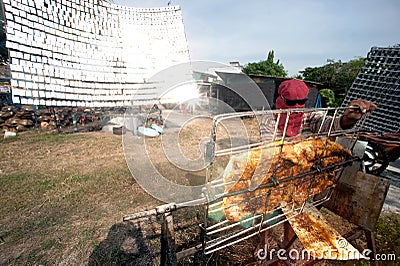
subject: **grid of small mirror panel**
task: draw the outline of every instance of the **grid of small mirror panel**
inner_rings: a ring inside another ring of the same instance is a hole
[[[105,107],[136,105],[145,105],[153,103],[157,95],[156,87],[147,81],[154,73],[172,65],[189,61],[189,52],[183,23],[182,12],[179,6],[169,6],[157,8],[135,8],[113,4],[103,0],[3,0],[5,9],[7,41],[6,46],[9,50],[11,75],[12,95],[14,103],[50,106],[72,106]]]

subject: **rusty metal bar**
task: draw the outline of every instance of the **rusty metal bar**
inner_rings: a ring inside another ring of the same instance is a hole
[[[177,209],[177,204],[173,203],[169,203],[171,204],[167,204],[159,206],[154,209],[137,213],[129,215],[127,215],[123,217],[123,221],[135,220],[136,219],[152,216],[160,214],[164,214],[170,212]]]

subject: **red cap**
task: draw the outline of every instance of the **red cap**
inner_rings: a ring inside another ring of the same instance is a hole
[[[279,85],[278,90],[278,94],[283,96],[285,98],[291,100],[298,100],[307,98],[307,96],[309,92],[309,90],[307,86],[304,82],[300,80],[292,79],[293,80],[288,80],[284,81]]]

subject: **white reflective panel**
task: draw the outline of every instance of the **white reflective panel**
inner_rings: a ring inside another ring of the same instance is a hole
[[[26,81],[25,84],[24,88],[28,90],[32,89],[32,83],[30,81]]]
[[[20,98],[21,97],[17,96],[12,95],[12,99],[13,103],[20,103]]]
[[[6,15],[6,19],[10,21],[12,21],[14,18],[13,14],[9,13],[4,14]]]
[[[12,93],[13,95],[24,96],[26,95],[26,91],[21,87],[19,88],[14,88],[12,89]]]
[[[45,86],[43,82],[40,82],[41,78],[42,78],[44,77],[39,77],[39,82],[41,83],[38,84],[39,88],[37,89],[42,90],[46,89],[45,88]]]
[[[14,79],[11,79],[11,86],[13,87],[17,87],[18,85],[18,81]]]

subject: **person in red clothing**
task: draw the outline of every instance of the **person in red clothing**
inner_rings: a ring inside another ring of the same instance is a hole
[[[333,117],[327,117],[323,120],[324,114],[319,112],[314,112],[305,114],[302,112],[295,112],[290,114],[288,125],[286,129],[286,136],[291,137],[296,136],[302,133],[310,132],[317,133],[321,126],[321,131],[325,132],[329,130]],[[309,91],[307,86],[302,80],[291,79],[293,80],[287,80],[281,83],[278,88],[278,96],[276,100],[276,109],[298,109],[305,108],[305,105]],[[369,101],[360,99],[351,101],[349,105],[350,106],[359,108],[350,108],[345,110],[344,114],[336,118],[333,122],[333,131],[339,130],[348,129],[354,126],[357,121],[361,118],[363,114],[374,111],[377,107],[375,104]],[[282,114],[277,122],[274,117],[268,116],[263,117],[260,126],[261,140],[266,141],[271,140],[275,127],[276,123],[278,123],[278,133],[283,133],[287,117],[287,114]]]

